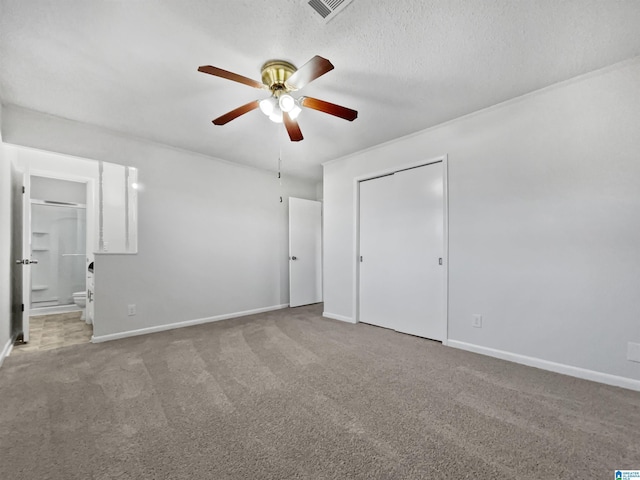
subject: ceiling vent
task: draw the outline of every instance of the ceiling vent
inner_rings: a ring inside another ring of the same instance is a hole
[[[309,5],[314,10],[314,16],[322,23],[327,23],[332,19],[348,5],[354,0],[302,0],[302,3]]]

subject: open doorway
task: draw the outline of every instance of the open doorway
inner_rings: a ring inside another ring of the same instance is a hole
[[[23,335],[17,338],[13,353],[18,354],[50,349],[90,342],[93,331],[91,314],[86,312],[87,298],[91,293],[92,274],[88,247],[92,244],[93,238],[86,224],[92,224],[93,211],[87,208],[87,199],[92,195],[92,186],[88,180],[58,178],[42,175],[30,175],[27,180],[23,220],[25,226],[23,247],[26,257],[30,259],[23,283],[23,298],[28,304],[28,316],[23,323]]]

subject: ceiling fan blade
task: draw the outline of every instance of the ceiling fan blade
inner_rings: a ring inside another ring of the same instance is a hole
[[[283,112],[283,120],[291,141],[294,142],[300,141],[304,138],[300,129],[299,125],[296,120],[291,118],[288,112]]]
[[[216,76],[244,84],[255,88],[262,89],[267,89],[266,85],[262,83],[244,76],[231,72],[212,66],[199,66],[198,71]]]
[[[352,121],[356,119],[358,115],[357,111],[335,104],[314,98],[310,97],[302,97],[299,100],[302,106],[333,115],[349,121]]]
[[[319,56],[314,56],[313,58],[301,67],[289,77],[285,83],[287,87],[293,90],[298,90],[319,77],[332,70],[334,67],[329,60]]]
[[[259,101],[255,100],[233,110],[217,118],[212,121],[215,125],[224,125],[240,116],[245,114],[259,107]]]

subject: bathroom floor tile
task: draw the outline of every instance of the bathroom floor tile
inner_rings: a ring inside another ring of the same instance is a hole
[[[81,312],[74,312],[61,314],[45,315],[30,318],[30,343],[14,346],[11,354],[26,354],[37,351],[50,350],[67,346],[85,343],[89,343],[93,332],[92,325],[88,325],[84,320],[80,320]]]

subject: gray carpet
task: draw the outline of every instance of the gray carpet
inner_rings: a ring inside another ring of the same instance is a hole
[[[433,342],[363,324],[353,325],[321,318],[319,305],[286,310],[95,345],[90,344],[9,357],[0,371],[0,478],[13,480],[194,479],[612,479],[614,469],[640,468],[640,394],[452,349]]]

